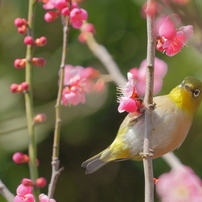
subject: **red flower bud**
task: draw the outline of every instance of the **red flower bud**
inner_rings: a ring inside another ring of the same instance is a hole
[[[26,63],[26,59],[25,58],[23,59],[16,59],[14,62],[14,67],[18,69],[21,69],[25,67]]]
[[[16,84],[12,84],[10,87],[10,91],[13,93],[18,93],[23,92],[23,89],[21,85]]]
[[[20,27],[24,26],[22,25],[27,25],[27,20],[22,18],[16,18],[14,21],[15,26]]]
[[[16,152],[12,157],[13,161],[17,164],[27,163],[29,160],[29,159],[28,155],[24,154],[21,152]]]
[[[12,93],[16,93],[19,85],[14,83],[14,85],[13,83],[10,87],[10,90]]]
[[[45,21],[50,22],[54,21],[58,16],[58,13],[57,13],[53,11],[48,11],[50,12],[47,12],[44,16]]]
[[[46,186],[47,182],[45,178],[41,177],[42,178],[38,178],[35,183],[37,187],[41,187],[41,188],[45,186]]]
[[[20,84],[23,90],[24,91],[28,91],[29,87],[29,84],[27,82],[23,82]]]
[[[27,34],[27,27],[28,26],[24,25],[20,27],[18,27],[18,33],[23,34]]]
[[[62,15],[67,16],[70,14],[70,9],[67,7],[66,7],[62,9],[61,12]]]
[[[31,179],[25,178],[23,178],[21,182],[21,184],[23,184],[25,186],[33,186],[34,184]]]
[[[32,58],[32,61],[33,65],[40,67],[44,67],[46,63],[46,60],[43,58],[34,58],[36,57]]]
[[[47,41],[47,38],[43,36],[41,37],[36,39],[35,41],[35,45],[38,46],[42,46],[46,45]]]
[[[30,45],[34,45],[35,43],[34,39],[32,39],[34,38],[30,36],[26,36],[24,39],[24,44]]]

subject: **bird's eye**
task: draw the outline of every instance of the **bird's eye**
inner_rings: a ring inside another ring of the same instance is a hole
[[[193,95],[194,97],[198,97],[200,95],[200,91],[201,90],[197,89],[193,91]]]

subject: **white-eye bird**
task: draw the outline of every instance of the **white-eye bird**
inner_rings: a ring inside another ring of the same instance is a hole
[[[153,112],[153,124],[154,130],[152,134],[152,141],[153,159],[157,158],[165,154],[174,150],[180,146],[185,139],[188,133],[193,120],[193,116],[199,107],[202,99],[202,82],[194,77],[186,77],[181,84],[176,87],[167,95],[154,97],[154,102],[156,105],[155,109]],[[140,114],[136,113],[129,113],[124,120],[119,129],[117,135],[115,139],[109,147],[97,155],[82,163],[82,167],[86,168],[86,174],[89,174],[95,171],[111,161],[130,159],[137,160],[142,160],[142,156],[139,154],[143,151],[143,147],[145,124],[145,118],[144,113]]]

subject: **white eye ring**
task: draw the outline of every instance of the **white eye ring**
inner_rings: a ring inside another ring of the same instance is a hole
[[[179,85],[180,89],[183,85],[184,86],[185,81],[181,81],[183,82]]]
[[[197,89],[193,91],[193,95],[194,97],[198,97],[200,95],[200,91],[201,90]]]

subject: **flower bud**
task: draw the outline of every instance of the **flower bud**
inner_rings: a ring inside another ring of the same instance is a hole
[[[29,160],[29,159],[28,155],[24,154],[21,152],[17,152],[15,153],[14,153],[12,157],[13,161],[17,164],[27,163]]]
[[[70,9],[67,7],[66,7],[62,9],[61,12],[62,15],[67,16],[70,14]]]
[[[18,33],[23,34],[23,35],[27,34],[27,27],[28,26],[24,25],[20,27],[18,27]]]
[[[41,177],[42,178],[38,178],[35,183],[37,187],[41,187],[41,188],[46,186],[47,182],[45,178]]]
[[[47,118],[46,114],[42,114],[44,113],[40,114],[37,114],[34,118],[34,122],[39,123],[45,122]]]
[[[41,37],[36,39],[35,41],[35,45],[38,46],[42,46],[46,45],[47,41],[47,38],[43,36]]]
[[[72,6],[71,7],[72,9],[77,8],[79,7],[77,3],[76,2],[72,2]]]
[[[32,61],[33,65],[40,67],[44,67],[46,63],[46,60],[43,58],[34,58],[36,57],[32,58]]]
[[[47,22],[51,22],[55,20],[58,16],[58,13],[57,13],[53,11],[51,11],[47,12],[44,16],[44,20]]]
[[[27,25],[27,20],[22,18],[16,18],[14,21],[15,26],[18,27],[22,27],[23,25]]]
[[[18,93],[23,92],[23,89],[21,85],[16,84],[12,84],[10,87],[10,91],[13,93]]]
[[[14,62],[14,67],[17,69],[21,69],[25,67],[26,63],[26,59],[25,58],[23,59],[16,59]]]
[[[24,44],[30,45],[34,45],[35,43],[34,39],[32,39],[34,38],[30,36],[26,36],[24,39]]]
[[[24,91],[28,91],[29,87],[29,84],[27,82],[23,82],[20,84],[23,90]]]
[[[10,87],[10,90],[12,93],[16,93],[19,85],[14,83],[14,85],[13,83]]]
[[[21,182],[21,184],[23,184],[25,186],[33,186],[34,185],[31,179],[25,178],[23,178]]]
[[[95,29],[94,25],[90,23],[87,23],[83,25],[81,29],[82,29],[82,32],[89,32],[93,34],[95,34]]]

